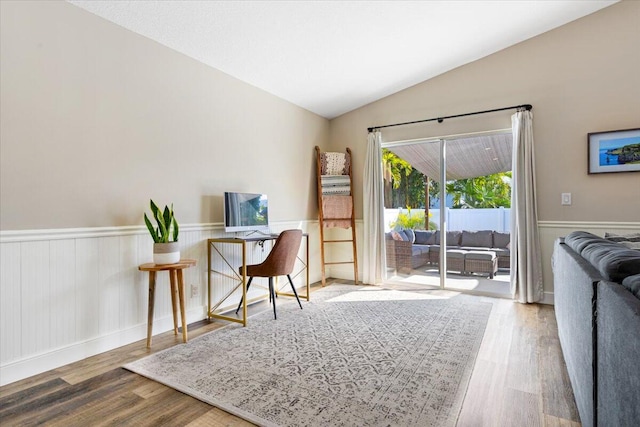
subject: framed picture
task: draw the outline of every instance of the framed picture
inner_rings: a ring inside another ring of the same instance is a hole
[[[588,174],[620,172],[640,172],[640,129],[630,129],[628,130],[622,130],[591,133],[588,134]]]

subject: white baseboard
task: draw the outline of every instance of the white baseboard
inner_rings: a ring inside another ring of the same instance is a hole
[[[147,324],[143,323],[113,333],[82,342],[76,343],[13,362],[6,363],[0,367],[0,387],[16,381],[72,363],[140,340],[140,348],[145,349],[146,341]],[[173,320],[172,316],[154,319],[153,332],[154,336],[173,329]],[[187,311],[187,324],[206,319],[206,306]]]
[[[554,305],[554,293],[552,292],[544,292],[543,299],[538,303],[549,305]]]

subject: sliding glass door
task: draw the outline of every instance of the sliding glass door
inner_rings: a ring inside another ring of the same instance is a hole
[[[383,143],[383,162],[385,197],[384,223],[387,270],[387,281],[444,288],[444,282],[439,273],[438,243],[436,240],[442,227],[440,215],[441,200],[447,200],[441,196],[444,189],[440,184],[443,169],[442,153],[446,148],[446,141],[439,139],[429,139]]]
[[[510,181],[512,138],[510,129],[506,130],[429,139],[383,143],[383,168],[385,172],[385,240],[388,281],[509,297],[508,246],[509,237]]]

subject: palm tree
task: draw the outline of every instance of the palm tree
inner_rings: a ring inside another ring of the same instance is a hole
[[[413,169],[410,164],[396,155],[392,152],[384,148],[382,151],[383,175],[385,183],[385,207],[390,208],[392,207],[392,189],[398,189],[403,181],[403,176],[408,177]]]
[[[481,177],[456,180],[447,183],[447,193],[453,194],[454,208],[485,208],[510,207],[511,187],[511,172],[504,172]]]

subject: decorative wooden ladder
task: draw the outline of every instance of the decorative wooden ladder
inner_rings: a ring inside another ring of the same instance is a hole
[[[329,198],[345,197],[345,194],[333,195],[325,191],[328,188],[323,188],[322,160],[323,154],[335,154],[340,155],[343,153],[321,153],[320,148],[316,145],[317,163],[317,186],[319,217],[321,252],[322,280],[322,286],[326,286],[326,276],[325,269],[326,265],[349,264],[353,264],[354,272],[354,283],[358,284],[357,248],[356,250],[356,232],[354,212],[353,193],[352,162],[351,150],[346,147],[345,162],[345,167],[342,174],[343,176],[348,175],[348,195],[351,203],[350,212],[343,217],[338,218],[324,216],[328,215],[325,211],[325,201],[330,203],[334,200]],[[349,261],[327,262],[325,258],[325,243],[347,243],[352,242],[353,256],[353,260]],[[351,228],[351,239],[325,239],[324,232],[325,228],[337,227],[336,223],[341,223],[343,228]],[[341,189],[346,190],[343,184]],[[335,174],[328,174],[335,176]]]

